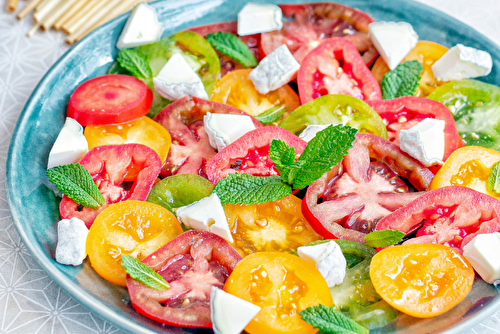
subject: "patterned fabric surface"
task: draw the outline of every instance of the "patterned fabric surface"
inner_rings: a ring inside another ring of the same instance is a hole
[[[28,38],[24,35],[34,25],[30,17],[18,22],[12,14],[5,11],[7,0],[0,0],[0,255],[0,333],[123,333],[121,331],[102,320],[69,297],[57,284],[53,282],[39,266],[24,246],[12,222],[5,195],[5,164],[10,138],[18,116],[33,89],[48,69],[68,48],[64,43],[64,34],[54,32],[38,33],[32,38]],[[496,0],[469,1],[463,0],[418,0],[421,2],[443,11],[468,24],[500,45],[500,21],[497,16],[500,11],[500,1]],[[499,327],[500,311],[463,333],[500,333]]]

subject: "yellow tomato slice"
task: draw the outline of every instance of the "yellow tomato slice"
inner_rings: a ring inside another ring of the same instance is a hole
[[[276,201],[259,204],[247,205],[226,205],[225,210],[230,230],[232,231],[234,242],[230,245],[234,247],[242,257],[246,256],[252,253],[266,251],[291,252],[295,252],[298,247],[323,238],[313,230],[304,217],[301,211],[301,200],[293,195],[290,195]]]
[[[259,252],[243,258],[236,266],[224,285],[224,290],[227,292],[261,307],[260,311],[245,328],[249,334],[311,334],[317,331],[313,326],[305,322],[298,313],[304,309],[321,304],[332,306],[332,298],[325,280],[315,266],[296,256],[290,254],[277,252]]]
[[[163,164],[168,154],[171,142],[171,136],[163,126],[148,117],[144,116],[142,118],[129,122],[110,125],[92,126],[86,126],[84,134],[88,142],[89,150],[97,146],[110,145],[118,145],[132,143],[142,144],[151,148],[158,154]]]
[[[121,255],[129,255],[140,260],[146,257],[183,232],[180,224],[172,213],[166,209],[153,203],[131,200],[127,200],[109,206],[99,214],[90,228],[86,243],[86,250],[93,268],[103,278],[115,284],[126,286],[126,274],[124,269],[121,265]]]

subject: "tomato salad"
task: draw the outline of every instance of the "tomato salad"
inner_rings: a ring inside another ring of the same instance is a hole
[[[334,2],[293,5],[245,5],[236,21],[191,28],[158,40],[137,40],[137,25],[127,23],[120,39],[123,47],[108,74],[85,81],[73,92],[67,110],[67,122],[50,153],[48,177],[64,195],[59,205],[61,220],[87,226],[82,249],[66,240],[75,240],[76,228],[67,235],[60,233],[56,260],[64,264],[80,265],[86,256],[101,278],[128,288],[133,307],[142,315],[167,325],[196,328],[213,328],[216,333],[309,333],[348,330],[361,334],[388,324],[401,314],[425,319],[447,312],[465,298],[473,285],[475,270],[490,284],[500,279],[500,268],[483,275],[490,262],[487,254],[500,249],[500,160],[497,125],[482,124],[480,119],[500,120],[500,88],[469,79],[487,73],[484,63],[472,64],[457,77],[447,48],[430,41],[421,41],[408,23],[375,22],[369,14]],[[403,34],[412,41],[406,50],[392,50],[383,32]],[[498,234],[497,242],[481,248],[475,238]],[[155,18],[154,10],[143,2],[133,10]],[[76,254],[72,261],[63,260],[62,252]],[[68,148],[69,138],[85,144]]]

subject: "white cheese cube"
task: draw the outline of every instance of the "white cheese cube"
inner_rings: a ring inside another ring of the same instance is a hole
[[[84,223],[85,222],[75,217],[70,219],[64,219],[58,222],[57,230],[58,232],[58,238],[55,255],[56,261],[61,264],[77,266],[82,264],[86,256],[86,241],[89,230]]]
[[[256,89],[262,94],[266,94],[271,91],[275,90],[288,83],[300,68],[300,66],[291,53],[286,45],[282,45],[260,61],[258,66],[251,71],[249,77],[252,81]]]
[[[48,169],[56,166],[74,163],[77,163],[88,151],[88,144],[83,132],[83,127],[74,119],[67,117],[65,123],[58,136],[49,154],[48,161]]]
[[[254,125],[250,116],[229,114],[223,114],[207,112],[204,118],[204,124],[205,130],[209,138],[210,145],[220,151],[222,149],[236,140],[246,133],[256,129],[255,125]]]
[[[177,100],[187,95],[190,97],[194,96],[205,99],[209,99],[202,82],[200,78],[192,69],[181,54],[175,53],[171,57],[161,70],[157,76],[153,78],[153,81],[155,89],[161,96],[170,100]]]
[[[374,22],[369,24],[369,36],[378,51],[391,70],[394,69],[415,46],[418,41],[418,36],[411,25],[405,22],[385,22]]]
[[[229,242],[233,243],[233,240],[221,202],[216,193],[212,193],[211,195],[189,205],[177,208],[176,213],[178,220],[188,227],[198,230],[208,231],[220,236]]]
[[[261,308],[247,301],[230,294],[216,287],[212,287],[211,291],[210,302],[211,317],[213,329],[215,334],[240,334],[246,326],[257,314]]]
[[[304,141],[308,142],[314,138],[318,132],[319,132],[325,129],[331,125],[331,124],[322,125],[312,124],[314,125],[309,125],[300,133],[299,138],[303,139]]]
[[[492,284],[497,280],[500,280],[500,233],[494,232],[495,233],[483,234],[479,234],[463,247],[463,256],[468,260],[475,270],[482,278],[485,282]]]
[[[297,250],[299,257],[311,263],[316,264],[316,267],[325,279],[329,288],[342,283],[345,277],[347,263],[339,245],[333,240],[326,243],[323,243],[312,246],[303,246],[298,248]]]
[[[159,22],[156,10],[144,2],[140,2],[133,10],[125,25],[117,43],[117,49],[126,48],[130,48],[159,41],[163,32],[163,25]]]
[[[461,44],[457,44],[457,45],[448,50],[444,55],[431,66],[434,75],[438,80],[443,81],[461,80],[467,78],[473,78],[489,74],[492,68],[492,58],[488,52],[475,49],[471,47],[467,47]]]
[[[437,164],[444,164],[443,160],[445,141],[444,135],[445,121],[431,118],[426,118],[408,130],[401,130],[399,136],[401,150],[407,153],[414,158],[420,161],[423,165],[428,167]]]
[[[282,18],[282,12],[280,7],[270,4],[247,3],[238,14],[237,31],[240,36],[250,35],[265,32],[279,30],[283,27]]]

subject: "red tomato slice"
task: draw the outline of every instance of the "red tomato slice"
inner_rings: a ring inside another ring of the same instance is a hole
[[[208,136],[204,130],[203,117],[207,112],[216,113],[234,114],[250,116],[253,122],[256,127],[262,127],[261,123],[251,116],[240,110],[222,103],[214,102],[201,99],[194,97],[191,102],[188,97],[184,97],[169,105],[158,114],[154,119],[156,121],[167,129],[172,138],[171,148],[161,172],[161,177],[166,177],[171,175],[191,173],[206,177],[205,166],[215,155],[217,151],[210,145]]]
[[[461,253],[464,246],[477,235],[484,233],[500,232],[500,201],[490,196],[465,187],[450,186],[433,190],[428,192],[409,204],[382,219],[377,226],[375,230],[396,229],[409,234],[418,229],[416,238],[412,238],[404,243],[438,243],[452,247]]]
[[[163,291],[154,290],[133,279],[128,274],[126,281],[132,304],[138,313],[161,323],[182,327],[212,327],[210,312],[210,293],[213,286],[221,288],[241,258],[235,250],[222,238],[209,232],[192,230],[182,234],[168,243],[146,258],[141,262],[160,274],[170,285],[170,289]]]
[[[307,143],[287,130],[279,127],[272,126],[259,128],[247,133],[234,142],[223,149],[208,163],[206,168],[208,179],[215,184],[230,173],[241,172],[259,176],[279,175],[274,164],[268,154],[270,145],[273,139],[278,139],[282,140],[290,146],[295,148],[297,158],[301,154],[306,147]]]
[[[209,34],[217,32],[226,32],[234,34],[240,38],[249,48],[259,62],[265,56],[261,54],[260,48],[261,40],[261,34],[257,34],[244,36],[239,36],[237,33],[237,21],[230,21],[226,22],[223,22],[199,26],[187,29],[205,37],[205,36]],[[220,61],[221,73],[221,77],[234,70],[247,68],[237,61],[217,51]]]
[[[105,125],[126,122],[134,120],[146,115],[151,107],[153,96],[151,90],[140,80],[132,76],[115,74],[109,74],[100,76],[86,81],[79,85],[71,96],[67,110],[67,116],[77,120],[82,126],[93,125]]]
[[[358,133],[354,145],[342,162],[311,185],[308,189],[302,204],[303,213],[316,232],[327,238],[337,238],[351,240],[364,243],[364,234],[373,231],[378,222],[384,217],[422,195],[422,192],[408,192],[407,186],[400,177],[404,177],[418,190],[427,190],[433,178],[433,173],[416,160],[405,154],[393,143],[375,135],[363,133]]]
[[[263,56],[267,55],[283,44],[286,44],[294,56],[296,60],[300,63],[307,54],[324,40],[333,37],[343,37],[351,41],[362,55],[363,59],[366,64],[370,64],[374,61],[378,54],[376,50],[368,36],[368,25],[374,21],[371,16],[357,9],[336,3],[322,2],[317,3],[303,4],[283,4],[279,5],[285,17],[291,18],[291,20],[283,22],[283,28],[279,31],[263,33],[261,39]]]
[[[446,161],[450,154],[458,148],[463,146],[462,140],[458,132],[453,116],[447,107],[441,103],[424,98],[410,96],[406,96],[390,100],[368,101],[368,103],[381,117],[386,125],[388,133],[389,140],[399,146],[399,134],[402,129],[407,130],[426,118],[430,118],[439,119],[445,121],[445,127],[444,131],[445,139],[445,147],[443,161]]]
[[[83,157],[79,163],[90,173],[94,181],[98,186],[106,202],[96,210],[84,207],[76,203],[65,195],[61,201],[59,206],[61,217],[66,220],[75,217],[83,220],[89,228],[98,214],[110,204],[126,200],[132,200],[145,201],[154,183],[161,168],[161,161],[157,153],[147,146],[140,144],[126,144],[122,145],[110,145],[100,146],[92,149]]]
[[[320,96],[331,94],[337,94],[350,95],[363,100],[381,100],[381,95],[380,86],[367,67],[353,44],[347,40],[342,38],[332,38],[325,41],[312,51],[303,59],[298,75],[298,86],[301,103],[304,104]]]

